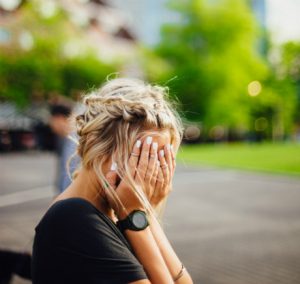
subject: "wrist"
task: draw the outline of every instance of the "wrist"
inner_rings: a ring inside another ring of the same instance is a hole
[[[119,231],[124,232],[125,230],[136,231],[140,231],[145,229],[149,226],[149,222],[148,217],[146,212],[142,210],[133,210],[133,211],[129,213],[129,215],[125,218],[121,220],[117,221],[116,226],[121,230]]]
[[[116,213],[116,217],[117,215],[118,220],[122,220],[127,218],[129,214],[133,212],[134,211],[138,210],[146,212],[144,211],[146,211],[145,208],[144,208],[140,206],[140,207],[123,208],[120,209],[118,213]]]

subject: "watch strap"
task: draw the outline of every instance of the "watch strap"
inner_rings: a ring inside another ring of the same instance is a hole
[[[129,214],[125,219],[117,221],[116,226],[117,224],[117,227],[121,230],[119,231],[123,232],[132,225],[131,219],[129,218]]]
[[[140,210],[135,210],[131,212],[125,219],[117,221],[117,223],[116,224],[120,231],[123,232],[127,229],[135,231],[139,231],[145,229],[149,224],[148,220],[144,211]],[[134,224],[132,220],[133,216],[136,212],[142,212],[146,219],[146,223],[147,223],[146,227],[142,228],[137,228]]]

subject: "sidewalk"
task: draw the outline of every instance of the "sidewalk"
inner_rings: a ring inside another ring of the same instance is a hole
[[[300,284],[300,179],[267,175],[244,173],[236,171],[201,168],[194,168],[179,166],[174,181],[175,188],[168,201],[164,222],[164,226],[168,236],[181,259],[191,274],[195,284],[266,284],[270,283],[293,284]],[[35,226],[47,208],[52,198],[52,191],[51,186],[54,175],[55,160],[53,155],[35,153],[30,155],[17,154],[12,156],[0,156],[0,246],[6,248],[30,250]],[[13,284],[24,284],[28,282],[15,278]],[[14,205],[11,200],[17,200]]]

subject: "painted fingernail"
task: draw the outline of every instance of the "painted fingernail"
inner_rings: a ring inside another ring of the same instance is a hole
[[[141,142],[142,141],[138,140],[136,142],[136,147],[139,148],[140,148],[141,144]]]
[[[158,146],[158,144],[159,143],[155,142],[152,144],[153,150],[157,150]]]
[[[164,150],[160,150],[159,153],[161,157],[164,157]]]
[[[111,171],[116,171],[117,169],[117,165],[114,161],[111,166]]]
[[[148,138],[147,136],[146,142],[149,146],[150,145],[152,141],[152,137],[150,135]]]

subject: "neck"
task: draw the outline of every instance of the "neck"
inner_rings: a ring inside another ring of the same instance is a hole
[[[97,209],[109,217],[109,218],[114,219],[113,212],[103,197],[103,190],[94,172],[83,168],[81,169],[76,177],[71,184],[57,199],[63,199],[73,197],[77,197],[82,198],[88,201],[94,205]]]

